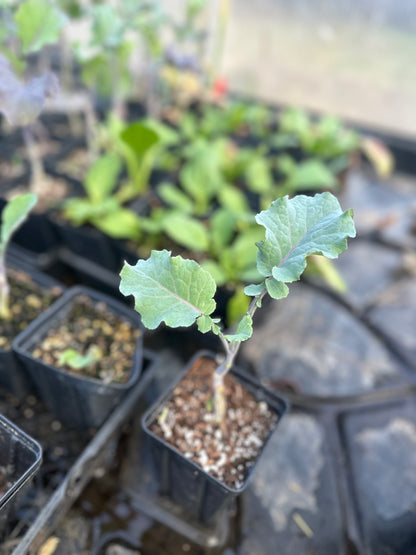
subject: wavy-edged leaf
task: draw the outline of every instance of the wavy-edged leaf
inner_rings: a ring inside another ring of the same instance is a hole
[[[37,195],[29,193],[13,197],[7,204],[3,210],[2,214],[2,218],[0,238],[0,252],[2,252],[6,249],[7,245],[15,231],[23,224],[32,208],[34,207],[37,201]]]
[[[335,258],[347,248],[347,237],[355,237],[355,231],[351,209],[343,212],[337,199],[330,193],[322,193],[312,197],[300,195],[291,199],[284,197],[273,202],[269,209],[260,213],[256,217],[256,221],[266,229],[266,239],[257,245],[259,250],[257,264],[259,272],[265,277],[273,277],[278,282],[292,282],[299,279],[306,265],[306,258],[312,254],[321,254],[329,258]],[[269,286],[274,287],[275,283]]]
[[[170,327],[191,326],[200,315],[209,316],[214,311],[216,304],[213,298],[216,291],[215,282],[211,275],[192,260],[186,260],[179,256],[171,257],[168,250],[152,251],[150,258],[146,260],[139,260],[134,267],[125,263],[120,274],[121,278],[120,290],[123,295],[133,295],[135,299],[135,309],[141,314],[143,323],[148,329],[154,329],[164,322]]]
[[[252,323],[252,318],[246,314],[239,323],[235,334],[229,334],[223,335],[230,343],[235,342],[239,342],[247,340],[250,338],[253,332]]]
[[[260,294],[264,288],[265,284],[263,281],[262,283],[258,284],[251,284],[245,287],[244,289],[244,293],[249,296],[256,296]]]

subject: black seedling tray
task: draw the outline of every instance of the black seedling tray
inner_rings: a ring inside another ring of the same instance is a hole
[[[12,484],[8,489],[0,498],[0,537],[1,537],[7,525],[7,521],[11,515],[16,512],[20,500],[29,484],[29,482],[39,468],[42,458],[42,450],[39,444],[17,427],[5,417],[0,415],[0,467],[6,470],[11,479]]]
[[[133,414],[140,399],[145,393],[152,379],[157,362],[157,358],[153,353],[146,351],[142,376],[136,386],[131,390],[96,433],[82,433],[67,428],[54,418],[45,406],[32,395],[22,402],[0,389],[0,411],[4,412],[26,432],[35,437],[43,447],[44,458],[38,474],[22,501],[22,505],[14,520],[9,523],[3,543],[0,547],[0,555],[18,555],[37,554],[40,548],[56,527],[59,521],[63,517],[80,494],[85,486],[98,470],[109,466],[114,456],[119,435],[124,424]]]

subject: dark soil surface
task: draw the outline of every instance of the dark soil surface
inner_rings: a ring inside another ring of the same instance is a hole
[[[74,374],[100,379],[106,382],[126,383],[130,376],[136,345],[141,331],[122,319],[110,312],[104,302],[94,303],[86,295],[79,295],[73,307],[67,315],[56,324],[33,350],[33,356],[41,359],[46,363],[63,369]],[[84,368],[76,368],[72,364],[64,363],[60,360],[63,353],[68,349],[72,349],[82,356],[92,356],[94,360]]]
[[[225,391],[227,406],[227,412],[224,422],[220,424],[216,423],[212,407],[212,376],[217,364],[210,358],[200,358],[188,373],[173,390],[172,396],[159,414],[167,415],[162,424],[160,417],[150,425],[150,429],[212,475],[230,487],[237,489],[243,485],[248,471],[254,464],[267,438],[277,423],[277,415],[269,409],[264,401],[257,402],[253,395],[246,391],[236,379],[229,374],[225,377]]]
[[[42,214],[50,208],[55,206],[59,202],[66,198],[69,194],[71,190],[71,186],[65,179],[45,173],[40,184],[36,187],[34,192],[38,195],[38,201],[34,208],[34,212],[37,213]],[[11,189],[9,193],[5,197],[9,199],[19,194],[28,193],[28,188],[25,184]]]
[[[11,320],[5,321],[0,321],[0,349],[10,349],[12,342],[17,335],[26,328],[28,324],[42,312],[54,301],[59,297],[62,291],[58,286],[47,290],[41,287],[32,280],[31,276],[23,272],[12,269],[8,269],[9,282],[10,286],[10,307],[12,314]]]
[[[90,156],[88,152],[85,148],[78,148],[73,150],[65,157],[60,160],[56,163],[56,170],[60,173],[81,181],[83,180],[91,164]]]

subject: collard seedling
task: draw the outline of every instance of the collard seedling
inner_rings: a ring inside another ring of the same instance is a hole
[[[312,196],[300,195],[290,199],[286,196],[273,202],[268,209],[256,215],[256,222],[265,228],[265,239],[257,244],[258,249],[257,268],[263,279],[260,284],[245,286],[245,294],[252,298],[247,312],[240,321],[234,333],[225,333],[219,319],[213,317],[216,306],[215,299],[216,285],[212,275],[193,260],[186,260],[179,256],[174,257],[166,250],[152,252],[149,259],[138,261],[134,267],[125,263],[121,273],[120,292],[125,295],[134,295],[135,308],[140,314],[145,327],[155,329],[163,322],[170,327],[188,327],[195,323],[201,333],[212,332],[220,338],[225,351],[225,358],[215,371],[213,381],[213,397],[217,421],[223,421],[226,409],[224,395],[224,377],[231,368],[242,342],[248,340],[252,334],[253,316],[267,294],[276,299],[285,298],[289,292],[288,283],[299,280],[306,266],[308,255],[317,254],[333,259],[347,248],[347,238],[356,236],[351,210],[342,211],[338,200],[329,192]]]

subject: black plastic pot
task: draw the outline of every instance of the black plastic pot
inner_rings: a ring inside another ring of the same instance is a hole
[[[19,500],[24,492],[26,486],[33,477],[41,463],[42,457],[42,450],[39,444],[27,435],[3,416],[0,415],[0,467],[7,470],[9,480],[11,484],[7,491],[0,498],[0,536],[6,523],[16,510]]]
[[[62,220],[58,216],[54,216],[52,220],[54,228],[59,237],[62,244],[64,246],[78,256],[85,258],[104,268],[114,272],[119,271],[119,258],[114,251],[111,239],[99,230],[87,225],[76,227]]]
[[[147,439],[152,456],[152,462],[158,483],[159,492],[170,497],[174,502],[184,507],[190,517],[204,523],[210,522],[218,511],[228,505],[234,498],[242,493],[245,489],[255,465],[250,470],[246,477],[242,486],[238,489],[231,488],[206,472],[200,467],[150,430],[150,426],[160,412],[159,407],[167,401],[176,385],[190,369],[198,358],[203,357],[215,358],[213,353],[202,351],[195,355],[172,385],[149,409],[142,418],[142,427]],[[232,375],[259,401],[264,401],[272,411],[278,415],[279,421],[288,408],[288,401],[263,386],[254,379],[236,369],[231,369]],[[262,451],[277,428],[276,426],[266,439],[263,446]]]
[[[47,364],[33,356],[31,352],[40,339],[59,321],[63,320],[71,310],[78,296],[82,294],[87,296],[95,303],[104,302],[111,313],[129,322],[132,326],[142,328],[140,318],[136,312],[115,300],[89,288],[80,286],[72,288],[22,332],[13,343],[13,349],[24,366],[40,397],[51,409],[56,416],[70,427],[82,429],[99,427],[124,397],[138,381],[141,375],[143,355],[143,333],[139,337],[132,365],[130,379],[125,383],[104,383],[100,380],[88,377],[76,376],[54,366]]]
[[[30,385],[12,349],[0,349],[0,387],[6,389],[18,397],[27,393],[30,389]],[[34,283],[39,286],[41,291],[59,287],[63,291],[64,287],[58,282],[49,276],[33,269],[11,256],[7,256],[7,266],[30,275]]]

